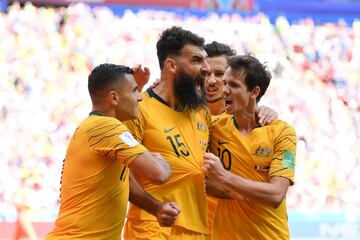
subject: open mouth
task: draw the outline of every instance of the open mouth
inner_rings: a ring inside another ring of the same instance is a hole
[[[206,88],[207,93],[217,93],[218,91],[218,89],[217,88],[209,87],[210,88]]]
[[[202,91],[203,86],[204,82],[204,78],[199,78],[196,83],[196,88],[198,91]]]
[[[232,103],[232,101],[230,100],[225,100],[225,108],[227,109],[231,107]]]

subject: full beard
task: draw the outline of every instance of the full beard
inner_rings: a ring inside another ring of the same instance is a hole
[[[182,70],[180,70],[179,74],[176,79],[173,87],[174,93],[177,98],[180,102],[183,107],[187,107],[190,109],[194,109],[205,106],[206,101],[205,100],[205,96],[204,77],[200,74],[194,78],[187,74]]]

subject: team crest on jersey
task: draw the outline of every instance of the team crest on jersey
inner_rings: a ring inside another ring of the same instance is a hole
[[[268,157],[270,154],[271,153],[271,149],[269,147],[265,146],[264,147],[260,146],[255,150],[254,156],[255,155],[261,157]]]
[[[205,132],[206,131],[206,127],[205,124],[198,122],[197,125],[197,129],[200,131]]]

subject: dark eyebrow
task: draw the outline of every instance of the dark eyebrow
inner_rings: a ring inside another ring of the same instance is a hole
[[[197,55],[192,56],[192,59],[195,60],[200,60],[204,59],[204,57]]]

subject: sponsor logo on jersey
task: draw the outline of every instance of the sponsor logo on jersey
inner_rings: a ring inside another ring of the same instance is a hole
[[[206,149],[207,145],[207,141],[201,140],[200,139],[200,143],[201,147],[205,147]]]
[[[270,167],[271,166],[255,166],[255,170],[258,171],[265,172],[269,171]]]
[[[171,132],[174,128],[175,130],[175,127],[173,127],[168,129],[164,128],[164,132],[167,133]]]

